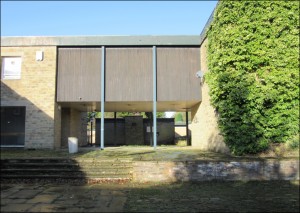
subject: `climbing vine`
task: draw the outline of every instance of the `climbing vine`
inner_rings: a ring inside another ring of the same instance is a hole
[[[219,115],[219,126],[224,137],[225,142],[229,147],[232,153],[236,154],[257,153],[265,150],[273,143],[284,143],[299,134],[299,1],[220,1],[214,14],[214,18],[207,33],[208,43],[208,64],[210,72],[206,76],[210,89],[211,100]]]

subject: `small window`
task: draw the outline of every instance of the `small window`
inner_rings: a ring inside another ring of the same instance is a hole
[[[21,62],[22,58],[20,57],[2,57],[2,79],[21,79]]]

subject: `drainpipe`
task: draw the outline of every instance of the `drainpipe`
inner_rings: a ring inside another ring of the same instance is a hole
[[[157,114],[156,116],[157,108],[156,102],[157,100],[157,75],[156,77],[157,71],[156,53],[156,46],[153,46],[153,146],[155,151],[157,144]]]
[[[102,46],[102,52],[101,75],[101,134],[100,149],[103,150],[104,148],[104,110],[105,92],[104,94],[105,86],[105,81],[104,77],[105,67],[105,46]]]

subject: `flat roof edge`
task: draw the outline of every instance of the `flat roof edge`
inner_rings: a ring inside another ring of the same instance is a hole
[[[141,46],[160,46],[177,45],[181,46],[187,45],[200,46],[200,35],[184,35],[182,36],[35,36],[13,37],[7,36],[1,37],[1,47],[18,46],[103,46]]]
[[[202,44],[206,38],[207,37],[207,33],[214,19],[214,15],[216,11],[216,8],[219,6],[220,2],[219,0],[218,2],[211,14],[204,27],[200,35],[200,45],[202,45]]]

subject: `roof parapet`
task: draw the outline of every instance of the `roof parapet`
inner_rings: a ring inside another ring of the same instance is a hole
[[[200,46],[200,39],[199,35],[180,35],[178,36],[35,36],[13,37],[1,37],[1,46],[64,46],[100,46],[104,45],[111,46],[174,46]]]

